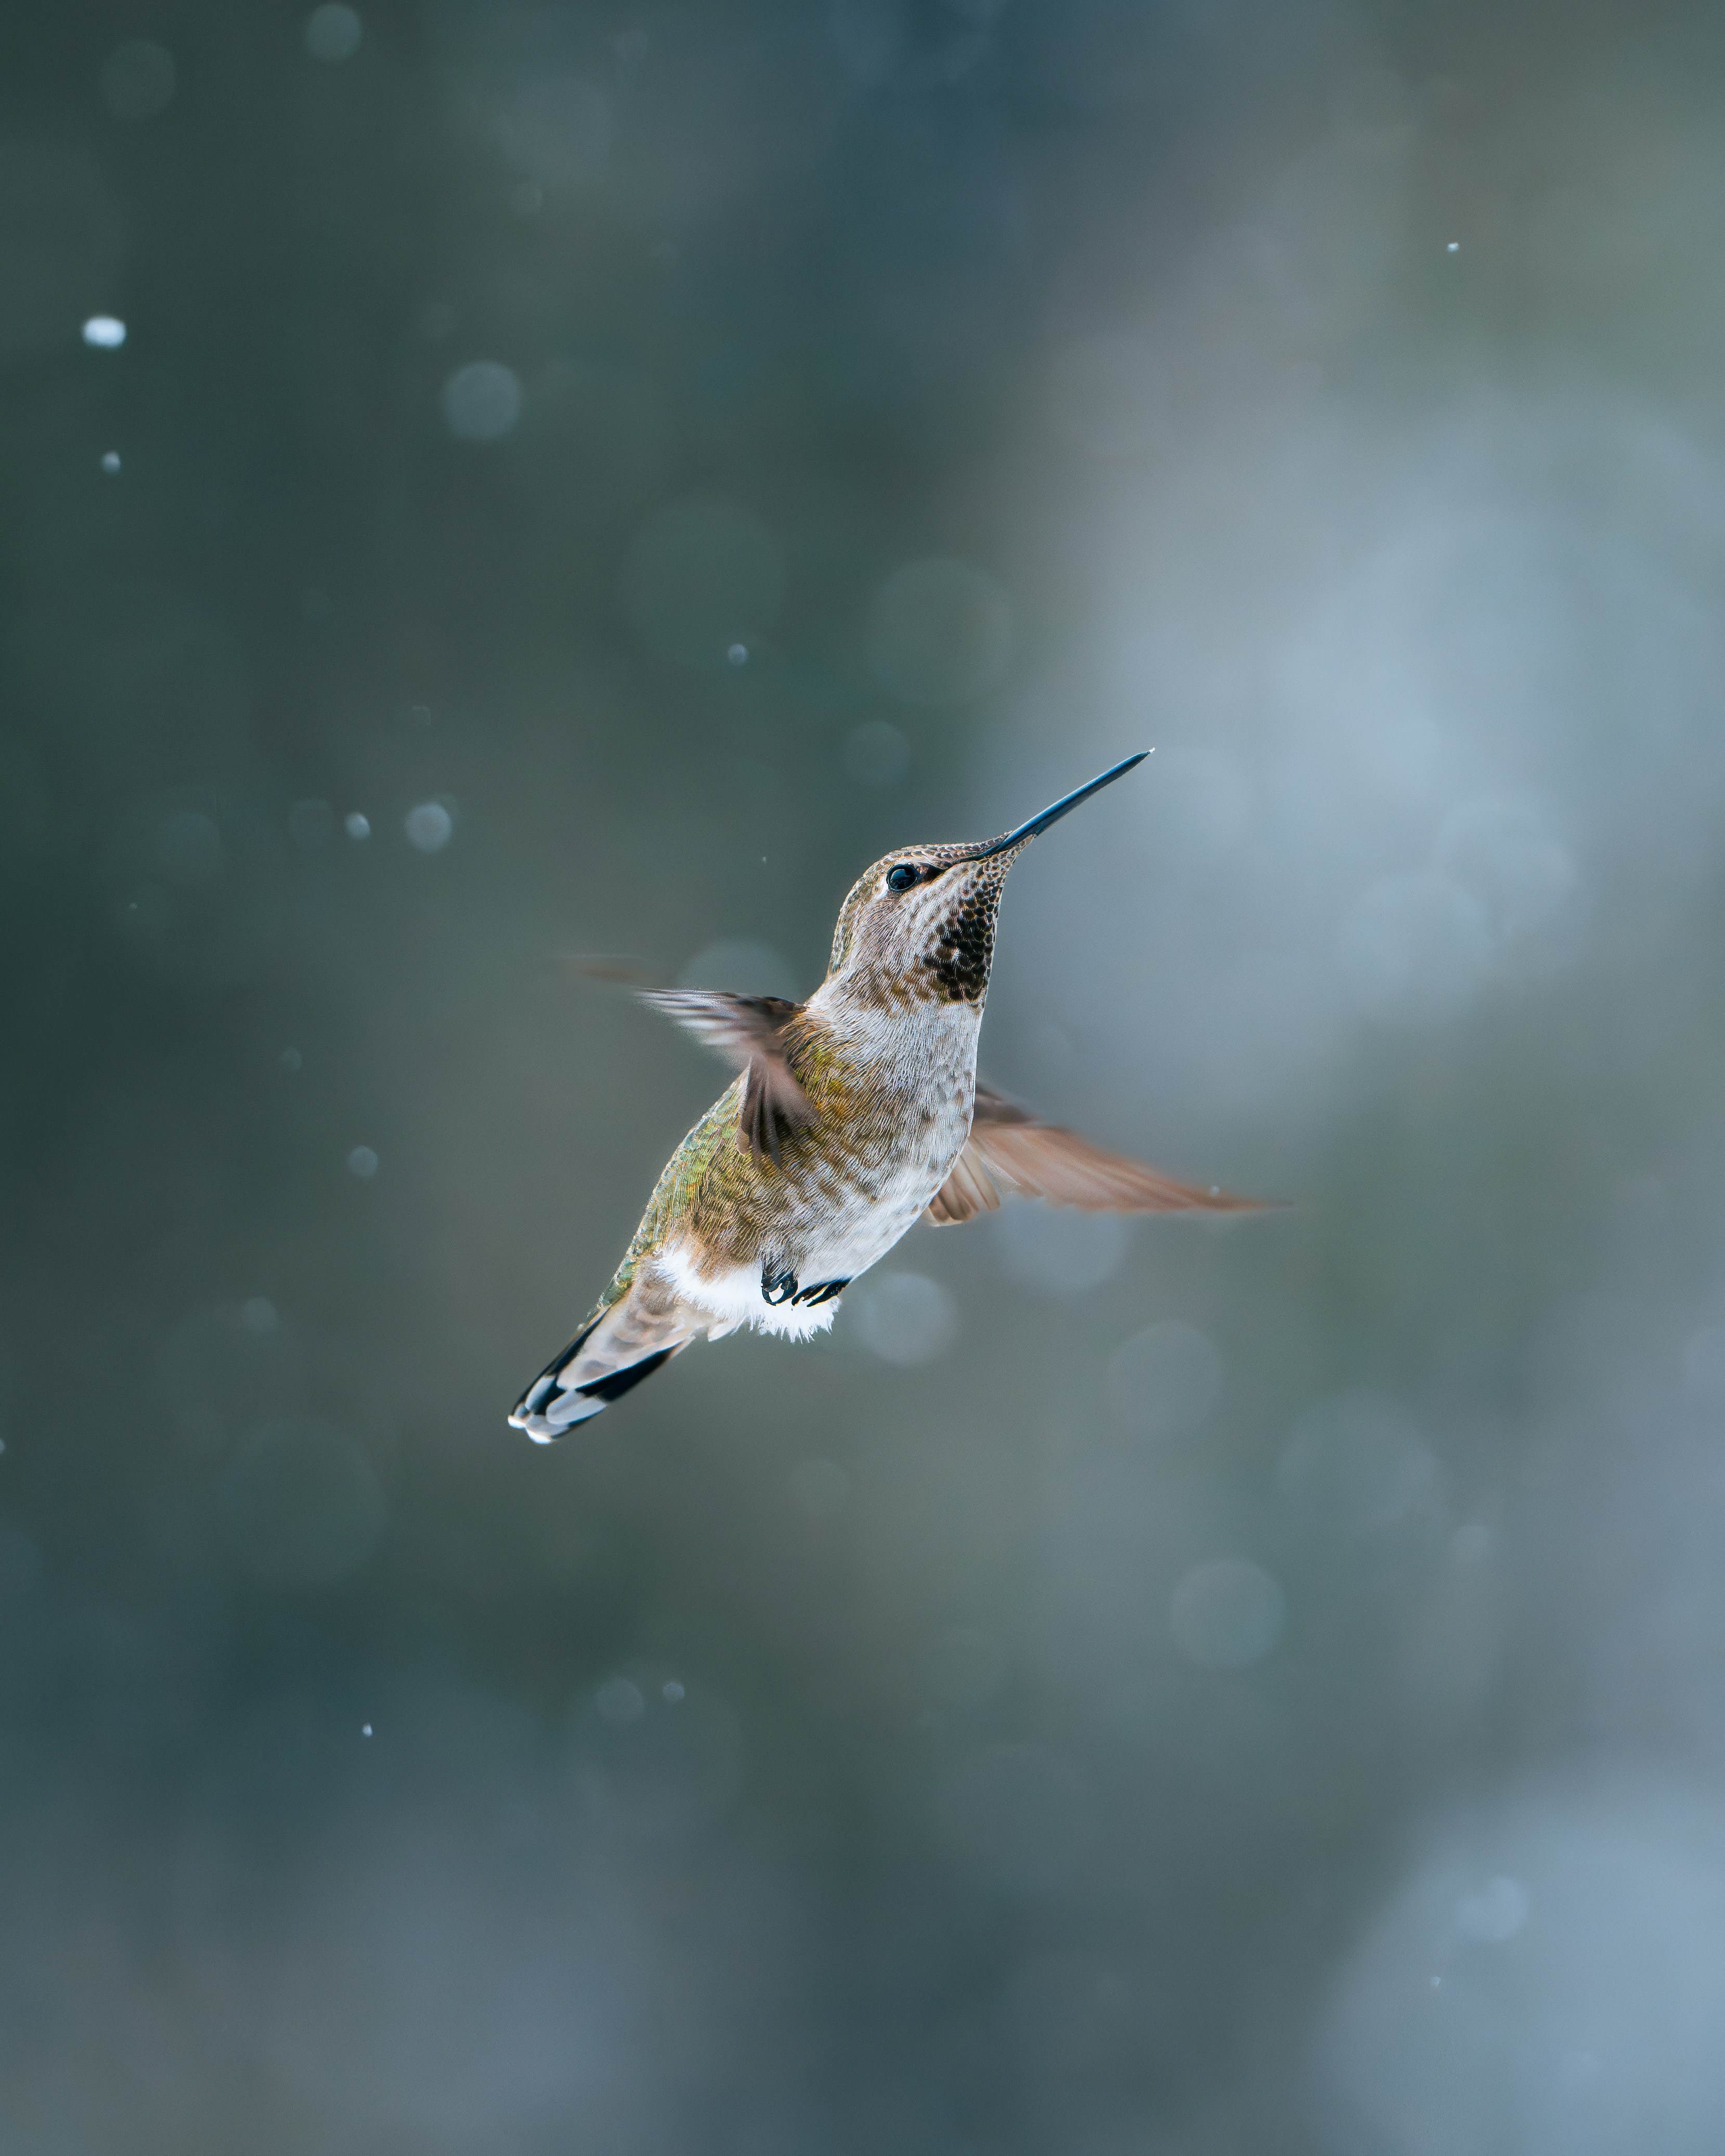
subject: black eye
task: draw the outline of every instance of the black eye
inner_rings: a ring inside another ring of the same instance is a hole
[[[886,879],[887,887],[896,892],[901,892],[911,887],[919,880],[918,871],[910,865],[901,864],[894,866],[888,873]]]

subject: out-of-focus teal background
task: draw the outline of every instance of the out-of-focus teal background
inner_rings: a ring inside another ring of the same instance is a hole
[[[1714,6],[1248,0],[533,0],[318,6],[95,0],[0,22],[0,2133],[8,2156],[1714,2156],[1725,2139],[1725,29]],[[903,1244],[815,1347],[705,1346],[553,1452],[527,1446],[503,1416],[608,1276],[665,1155],[723,1077],[655,1017],[570,977],[571,952],[634,953],[665,978],[796,993],[814,985],[846,885],[891,844],[993,833],[1133,748],[1155,759],[1035,849],[1012,878],[983,1046],[987,1075],[1106,1142],[1295,1207],[1230,1226],[1018,1211]]]

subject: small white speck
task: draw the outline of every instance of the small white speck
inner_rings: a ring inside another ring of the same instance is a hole
[[[1447,244],[1446,251],[1451,254],[1458,252],[1460,243],[1453,240]]]
[[[6,1449],[4,1440],[0,1440],[0,1454],[3,1454]]]
[[[362,1736],[369,1739],[373,1734],[373,1726],[369,1722],[362,1726]]]
[[[264,1337],[275,1332],[279,1324],[279,1315],[274,1304],[268,1297],[256,1296],[248,1300],[242,1306],[241,1317],[244,1330],[255,1336]]]
[[[746,664],[749,656],[747,646],[739,642],[732,644],[727,651],[727,660],[733,667],[741,667]]]
[[[680,1683],[675,1681],[668,1681],[662,1687],[662,1697],[668,1704],[675,1705],[680,1702],[685,1696],[685,1688]]]
[[[98,315],[85,320],[82,328],[83,341],[92,347],[107,350],[118,349],[126,343],[127,333],[126,326],[123,321],[111,316]]]
[[[104,454],[100,459],[100,468],[106,474],[112,475],[119,473],[121,469],[121,459],[117,452],[110,450]]]
[[[372,1148],[362,1145],[353,1148],[347,1156],[347,1163],[349,1171],[359,1179],[370,1179],[377,1173],[380,1158]]]
[[[1438,1989],[1441,1987],[1442,1979],[1440,1975],[1434,1974],[1430,1979],[1430,1988]]]
[[[296,1072],[301,1069],[303,1063],[302,1053],[295,1048],[290,1046],[282,1050],[280,1060],[283,1068],[290,1072]]]
[[[362,814],[357,811],[348,814],[344,820],[344,827],[348,836],[354,840],[362,840],[369,837],[372,829],[369,819]]]

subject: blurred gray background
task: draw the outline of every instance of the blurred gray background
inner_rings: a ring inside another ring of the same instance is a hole
[[[0,2135],[8,2156],[1714,2156],[1725,2142],[1725,741],[1724,737],[1725,18],[1702,0],[383,0],[362,8],[88,0],[0,22]],[[663,1158],[723,1077],[650,1014],[570,977],[570,952],[634,953],[664,978],[806,992],[850,878],[894,843],[990,834],[1134,748],[1154,760],[1034,850],[1012,879],[983,1047],[987,1075],[1106,1142],[1295,1207],[1240,1223],[1089,1221],[1029,1208],[905,1242],[815,1346],[705,1346],[553,1452],[530,1448],[503,1416],[606,1279]]]

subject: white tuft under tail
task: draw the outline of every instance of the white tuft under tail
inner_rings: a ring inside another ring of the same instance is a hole
[[[627,1393],[707,1329],[707,1315],[689,1309],[657,1282],[638,1282],[588,1324],[528,1387],[508,1419],[536,1442],[547,1445]]]
[[[800,1299],[770,1302],[764,1297],[761,1266],[734,1266],[714,1272],[702,1270],[685,1246],[672,1244],[656,1252],[654,1262],[661,1276],[675,1293],[689,1319],[711,1339],[721,1338],[745,1325],[761,1332],[802,1342],[830,1327],[837,1312],[836,1288],[831,1296],[811,1304],[805,1291]]]

